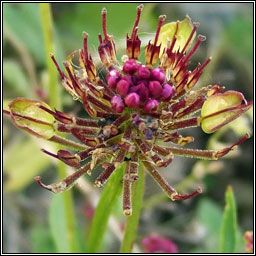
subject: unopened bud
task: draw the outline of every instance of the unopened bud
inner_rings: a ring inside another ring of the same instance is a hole
[[[140,96],[136,93],[132,93],[128,94],[125,98],[125,102],[128,107],[135,108],[139,108],[140,104]]]
[[[117,93],[124,97],[127,95],[129,88],[130,85],[129,82],[123,79],[121,79],[117,84],[116,91],[117,89]]]
[[[130,74],[134,74],[138,69],[138,66],[135,60],[130,60],[126,61],[123,67],[123,71],[126,73]]]
[[[166,84],[163,85],[162,92],[162,96],[164,100],[164,101],[168,101],[174,96],[175,92],[174,86],[173,88],[171,85],[170,85],[166,83]]]
[[[157,100],[153,99],[149,99],[151,100],[148,100],[143,109],[144,112],[149,113],[153,111],[156,111],[158,107],[159,104]]]
[[[151,72],[150,71],[146,66],[142,65],[139,67],[138,74],[138,76],[142,79],[149,79],[151,75]]]
[[[165,74],[163,70],[159,68],[156,68],[152,70],[151,73],[151,78],[161,83],[162,84],[165,80]]]
[[[111,88],[115,89],[117,84],[120,77],[120,75],[118,71],[114,69],[112,70],[107,74],[106,79],[109,86]]]
[[[116,95],[112,97],[111,100],[112,108],[117,112],[121,113],[123,110],[125,106],[123,100],[120,96],[116,96]]]
[[[161,96],[162,92],[162,88],[161,84],[157,81],[151,81],[149,84],[149,89],[151,96],[156,97],[157,97]]]

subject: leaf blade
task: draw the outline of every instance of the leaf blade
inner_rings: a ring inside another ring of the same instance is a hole
[[[236,209],[236,205],[234,196],[231,185],[230,187],[229,185],[228,187],[225,194],[225,202],[226,200],[222,222],[220,236],[220,253],[233,253],[235,252],[236,244],[237,222]]]
[[[122,189],[122,185],[121,183],[123,175],[125,163],[122,166],[113,173],[107,183],[103,192],[102,193],[99,201],[95,211],[90,233],[88,239],[86,246],[86,253],[96,253],[100,249],[104,235],[106,230],[109,217],[111,213],[112,209],[121,193]]]

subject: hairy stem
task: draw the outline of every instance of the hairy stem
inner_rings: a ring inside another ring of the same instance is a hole
[[[133,246],[136,235],[137,227],[139,222],[139,218],[142,206],[143,199],[144,185],[144,179],[145,175],[142,163],[140,163],[139,168],[139,177],[137,181],[132,185],[132,207],[133,211],[132,215],[127,217],[127,218],[124,237],[121,249],[121,253],[132,253]]]

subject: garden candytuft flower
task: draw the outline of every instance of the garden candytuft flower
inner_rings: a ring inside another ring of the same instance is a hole
[[[65,150],[60,150],[55,154],[42,149],[43,152],[64,162],[68,165],[79,168],[76,172],[57,183],[46,185],[41,182],[40,177],[34,178],[41,186],[53,192],[58,193],[69,189],[81,175],[91,172],[99,164],[105,169],[95,181],[95,186],[102,187],[114,171],[124,162],[126,166],[123,178],[123,210],[125,215],[131,215],[131,185],[139,179],[138,172],[138,166],[143,165],[171,200],[182,200],[190,198],[201,192],[200,188],[190,194],[180,194],[162,177],[158,169],[168,166],[176,155],[212,160],[216,160],[235,148],[249,137],[248,133],[239,141],[231,146],[218,151],[189,149],[180,147],[170,146],[165,142],[170,142],[182,146],[195,140],[192,136],[184,137],[178,132],[182,129],[197,126],[201,126],[204,132],[209,133],[213,132],[242,114],[252,106],[252,102],[247,102],[241,93],[233,91],[222,92],[224,88],[218,84],[211,85],[192,91],[211,58],[200,64],[192,72],[188,68],[192,56],[205,37],[199,34],[196,43],[192,46],[199,23],[191,23],[189,16],[182,20],[163,25],[166,15],[160,15],[154,41],[149,41],[144,50],[145,63],[139,60],[141,53],[141,41],[138,35],[138,27],[143,5],[137,7],[137,14],[131,34],[126,37],[126,54],[121,58],[121,62],[117,61],[115,43],[112,35],[108,35],[106,20],[107,12],[105,7],[102,11],[102,20],[103,36],[99,34],[99,44],[98,51],[101,61],[107,73],[104,79],[100,77],[87,46],[88,34],[83,32],[83,48],[70,54],[63,63],[66,73],[61,69],[52,53],[51,57],[60,75],[63,86],[73,97],[81,102],[91,119],[80,118],[57,110],[53,110],[45,103],[38,101],[18,98],[9,103],[9,111],[3,111],[10,115],[14,125],[34,135],[79,150],[75,153]],[[82,143],[73,142],[56,134],[58,132],[70,133]],[[79,66],[74,65],[72,61],[76,54],[79,58]],[[82,163],[90,158],[90,163]],[[201,110],[201,116],[195,114]]]

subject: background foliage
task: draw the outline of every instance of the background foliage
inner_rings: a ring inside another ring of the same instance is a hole
[[[203,253],[218,252],[220,244],[220,232],[230,232],[222,224],[225,199],[225,191],[228,185],[232,186],[236,202],[238,227],[235,252],[244,252],[244,242],[241,236],[245,231],[253,228],[253,137],[242,144],[239,149],[221,160],[214,162],[175,158],[174,162],[166,169],[161,171],[171,184],[177,184],[177,190],[188,191],[200,183],[203,188],[203,194],[189,201],[173,203],[164,195],[150,177],[146,176],[144,200],[136,241],[135,251],[141,251],[141,239],[153,232],[171,239],[177,244],[180,252],[199,252]],[[33,180],[34,175],[42,175],[43,180],[50,183],[58,179],[55,163],[41,152],[39,148],[52,147],[43,141],[32,138],[15,128],[8,119],[4,116],[3,133],[4,156],[3,160],[4,180],[3,217],[4,253],[32,253],[69,252],[68,240],[62,198],[40,188]],[[198,86],[220,82],[229,90],[241,91],[249,101],[253,99],[253,3],[163,3],[161,4],[145,4],[140,25],[139,34],[145,44],[149,38],[153,37],[159,14],[167,14],[166,22],[182,20],[187,13],[192,20],[200,22],[199,33],[207,36],[207,41],[203,43],[192,61],[191,67],[203,61],[209,56],[213,56],[213,60],[207,68]],[[48,100],[48,77],[46,65],[45,50],[39,5],[31,3],[3,3],[3,100],[4,106],[11,100],[17,97]],[[119,57],[124,51],[126,33],[131,31],[135,17],[137,3],[109,4],[100,3],[94,4],[52,3],[56,59],[61,63],[70,52],[82,47],[82,31],[89,32],[89,43],[93,55],[97,55],[98,35],[101,30],[101,19],[100,15],[102,7],[108,7],[108,31],[115,36]],[[91,182],[99,172],[99,169],[90,177],[84,177],[81,184],[73,189],[76,223],[77,227],[75,237],[77,251],[84,252],[92,220],[92,213],[97,201],[100,190],[92,187]],[[196,139],[191,147],[205,149],[220,148],[227,144],[231,144],[252,128],[252,121],[252,111],[209,137],[198,129],[184,130],[184,134],[194,135]],[[110,227],[100,250],[104,252],[118,252],[125,218],[121,213],[121,198],[115,206],[110,222]],[[61,90],[62,105],[65,111],[86,115],[81,105],[73,100],[67,93]],[[230,192],[226,197],[232,202]],[[225,213],[224,217],[231,213]]]

